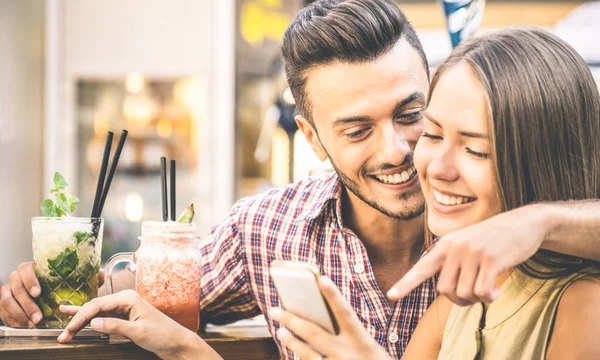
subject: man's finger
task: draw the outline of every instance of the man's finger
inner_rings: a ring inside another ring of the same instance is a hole
[[[479,272],[475,285],[474,291],[476,296],[482,301],[487,304],[489,304],[496,300],[499,297],[500,291],[495,285],[499,274],[495,268],[483,264]]]
[[[16,272],[9,277],[9,282],[13,296],[28,317],[34,324],[38,324],[43,318],[41,311],[25,287],[25,286]]]
[[[278,338],[293,352],[303,360],[313,360],[321,358],[321,355],[313,349],[307,344],[303,342],[290,333],[287,329],[281,328],[276,333]]]
[[[37,297],[41,294],[41,288],[38,280],[34,270],[33,262],[27,262],[19,265],[17,269],[18,274],[23,284],[33,299]]]
[[[394,284],[387,294],[388,298],[392,300],[398,300],[405,297],[412,291],[428,279],[432,278],[441,268],[444,262],[446,255],[445,250],[441,244],[431,250],[431,252],[424,256],[401,280]]]
[[[279,308],[270,309],[272,318],[282,324],[296,335],[322,351],[326,351],[334,342],[335,335],[329,333],[319,326],[307,320]]]
[[[354,311],[344,298],[335,284],[327,276],[322,276],[319,280],[319,287],[332,312],[334,317],[338,324],[341,330],[350,331],[354,332],[364,330],[363,326]]]
[[[105,273],[106,272],[102,269],[99,270],[98,279],[98,286],[100,287],[104,285]]]
[[[475,294],[475,282],[476,282],[479,270],[479,259],[473,255],[465,259],[461,265],[460,270],[460,274],[456,288],[456,296],[464,302],[462,303],[471,304],[479,302],[479,300]]]
[[[463,300],[456,295],[456,290],[461,270],[460,263],[461,257],[455,253],[450,254],[443,265],[438,280],[437,289],[440,294],[446,296],[453,302],[464,307]]]
[[[1,288],[0,293],[0,317],[5,325],[13,327],[20,327],[35,328],[35,326],[30,320],[27,315],[23,310],[18,303],[14,298],[9,286],[7,284]]]

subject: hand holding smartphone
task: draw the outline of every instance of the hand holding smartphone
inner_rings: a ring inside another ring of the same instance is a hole
[[[294,261],[276,260],[270,264],[270,274],[282,303],[284,309],[295,314],[320,326],[327,331],[333,334],[339,334],[339,327],[327,303],[321,293],[318,285],[318,281],[320,274],[319,269],[308,263]]]

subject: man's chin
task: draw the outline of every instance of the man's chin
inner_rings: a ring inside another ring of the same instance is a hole
[[[408,202],[404,202],[400,205],[388,206],[381,206],[378,210],[383,213],[389,217],[399,220],[411,220],[419,217],[423,215],[425,208],[424,203],[414,202],[406,203]]]

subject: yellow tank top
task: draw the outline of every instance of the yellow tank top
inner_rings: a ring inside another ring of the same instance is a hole
[[[570,284],[590,273],[577,273],[557,279],[539,280],[530,277],[515,269],[502,286],[500,297],[488,308],[484,327],[480,328],[483,312],[483,304],[477,304],[465,307],[454,306],[449,314],[438,359],[450,360],[491,360],[522,359],[541,360],[545,359],[549,340],[556,313],[561,297]]]

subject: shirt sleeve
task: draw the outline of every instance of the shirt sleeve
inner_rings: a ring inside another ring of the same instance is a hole
[[[243,247],[235,220],[237,214],[243,206],[243,199],[233,207],[230,214],[220,225],[216,226],[206,238],[201,240],[202,264],[202,270],[200,298],[201,325],[203,326],[209,323],[216,324],[224,324],[253,317],[262,313],[251,290],[243,256]]]

